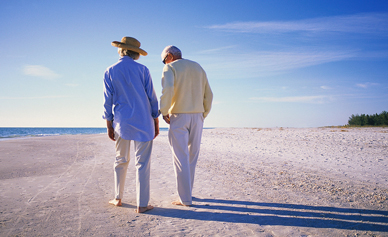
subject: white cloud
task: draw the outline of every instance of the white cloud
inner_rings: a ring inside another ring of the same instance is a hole
[[[326,90],[328,90],[333,89],[331,87],[327,86],[322,86],[319,88]]]
[[[256,66],[265,67],[271,70],[285,70],[304,67],[309,66],[316,65],[329,62],[338,61],[354,57],[356,55],[352,52],[340,51],[290,51],[288,52],[259,52],[257,56],[253,55],[248,59],[251,63],[255,61],[257,62]]]
[[[250,22],[239,22],[208,26],[207,28],[214,30],[220,30],[238,33],[253,33],[246,36],[249,38],[255,38],[255,34],[262,34],[275,36],[275,43],[269,45],[270,48],[279,44],[278,50],[269,51],[259,50],[246,53],[242,50],[233,50],[234,52],[227,54],[219,51],[213,55],[202,55],[208,63],[206,68],[212,76],[231,79],[238,78],[249,78],[267,76],[301,68],[335,62],[359,59],[363,60],[368,59],[380,59],[388,57],[388,53],[386,50],[375,51],[365,50],[365,45],[357,45],[358,41],[351,41],[347,40],[345,46],[343,39],[348,39],[349,34],[362,34],[368,37],[376,36],[377,37],[388,38],[388,13],[370,13],[363,14],[317,18],[291,21],[272,21]],[[295,41],[289,42],[287,37],[282,34],[287,33],[303,34],[303,37],[297,37]],[[332,33],[341,33],[340,37],[337,37],[332,41],[321,40]],[[264,40],[264,46],[259,47],[262,49],[268,46]],[[256,39],[256,42],[262,42],[262,38]],[[330,89],[329,87],[323,86],[322,89]],[[307,42],[306,37],[310,39]],[[307,44],[310,42],[314,44]]]
[[[61,76],[50,69],[46,67],[39,65],[26,65],[25,67],[24,65],[23,72],[24,74],[30,76],[39,77],[45,79],[55,79],[61,77]]]
[[[202,59],[203,65],[207,70],[209,74],[212,74],[221,78],[245,78],[265,76],[274,72],[278,72],[290,70],[332,62],[346,60],[358,57],[357,52],[353,51],[337,51],[320,49],[322,50],[316,50],[309,48],[303,49],[296,49],[292,51],[259,51],[251,53],[232,55],[216,54],[207,56]]]
[[[343,16],[326,17],[291,21],[274,21],[252,22],[240,22],[228,23],[221,25],[215,25],[207,26],[206,28],[226,31],[246,33],[276,33],[299,32],[307,32],[314,33],[325,32],[323,33],[332,32],[368,34],[382,34],[387,36],[388,30],[388,13],[369,13],[367,14],[362,14]]]
[[[365,88],[369,87],[365,84],[356,84],[357,87]]]
[[[356,84],[356,87],[365,88],[365,89],[371,87],[371,86],[375,86],[379,85],[378,83],[374,83],[366,82],[367,83],[362,83]]]
[[[230,45],[232,46],[227,46],[218,48],[210,49],[199,51],[199,53],[204,54],[213,53],[221,51],[227,50],[238,47],[235,45]]]
[[[304,96],[284,97],[256,97],[250,98],[250,100],[260,102],[279,102],[298,103],[305,103],[322,104],[333,101],[333,98],[330,96],[317,95],[319,96]]]

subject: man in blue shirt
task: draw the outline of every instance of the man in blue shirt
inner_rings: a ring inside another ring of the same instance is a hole
[[[150,197],[150,158],[152,149],[153,139],[159,134],[158,107],[158,101],[154,89],[151,76],[147,67],[139,63],[135,62],[141,55],[146,56],[147,52],[140,48],[140,42],[134,38],[130,37],[123,37],[121,42],[113,41],[112,45],[118,48],[118,52],[120,56],[119,61],[106,69],[104,76],[104,113],[103,117],[106,121],[109,139],[115,141],[116,153],[116,158],[114,163],[115,183],[115,199],[108,202],[116,206],[121,206],[127,169],[130,159],[130,141],[134,141],[135,151],[137,206],[136,212],[140,213],[152,209],[152,206],[148,204]]]

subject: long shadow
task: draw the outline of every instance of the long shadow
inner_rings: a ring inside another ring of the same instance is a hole
[[[272,225],[301,227],[330,228],[369,231],[377,231],[388,232],[388,211],[371,210],[363,209],[342,208],[319,206],[313,206],[292,204],[272,203],[265,203],[244,201],[213,199],[207,199],[193,198],[194,201],[199,203],[191,208],[186,208],[172,209],[156,207],[148,214],[176,218],[210,221],[214,221],[238,223],[245,223],[263,225]]]
[[[366,214],[379,215],[383,215],[388,216],[388,211],[372,210],[363,209],[345,208],[328,207],[322,206],[311,206],[296,204],[292,204],[270,203],[262,203],[246,201],[227,200],[217,199],[204,199],[193,197],[193,201],[200,202],[216,203],[227,204],[244,205],[251,206],[249,205],[259,206],[274,207],[281,208],[298,209],[311,210],[326,211],[333,212],[356,213]]]

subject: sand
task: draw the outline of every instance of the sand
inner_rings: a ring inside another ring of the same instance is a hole
[[[171,155],[168,144],[167,132],[163,131],[154,142],[151,173],[151,203],[155,208],[143,214],[135,214],[135,169],[133,159],[130,163],[122,208],[107,204],[113,196],[113,173],[114,145],[106,135],[69,135],[6,140],[0,140],[0,236],[241,236],[388,236],[388,128],[382,128],[232,128],[204,129],[200,158],[198,162],[194,190],[194,207],[175,206],[170,203],[177,199]]]

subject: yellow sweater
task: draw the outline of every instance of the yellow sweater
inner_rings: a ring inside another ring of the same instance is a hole
[[[163,115],[178,113],[202,113],[205,118],[210,111],[212,103],[213,95],[205,72],[198,63],[185,59],[179,59],[164,66],[162,76],[162,95],[160,99],[160,110]]]

